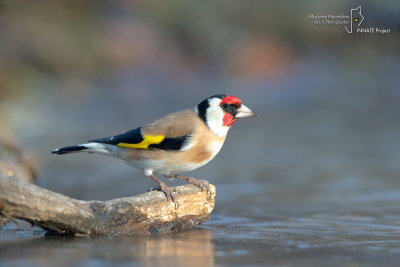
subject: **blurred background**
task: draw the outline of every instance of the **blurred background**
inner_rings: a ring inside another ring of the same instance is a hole
[[[185,259],[201,265],[248,264],[261,265],[266,264],[285,265],[294,260],[300,265],[319,264],[326,261],[349,264],[377,263],[394,264],[399,260],[400,222],[400,137],[400,52],[400,3],[396,1],[291,1],[90,1],[2,1],[0,7],[0,127],[11,128],[23,146],[34,151],[40,167],[37,185],[83,200],[103,200],[140,194],[155,184],[142,173],[119,160],[98,155],[80,154],[61,156],[51,155],[50,151],[57,147],[77,144],[90,139],[111,136],[152,121],[168,113],[192,107],[213,94],[226,93],[240,97],[244,103],[258,114],[257,118],[240,120],[232,127],[222,150],[212,162],[188,174],[215,184],[217,188],[216,206],[211,220],[193,232],[137,242],[129,239],[106,241],[49,237],[11,234],[0,237],[0,254],[5,263],[45,263],[49,253],[59,253],[58,262],[71,263],[67,255],[74,255],[77,262],[116,263],[157,262],[183,263],[179,249],[166,250],[165,255],[148,251],[160,251],[160,246],[184,248]],[[350,15],[350,9],[362,5],[363,27],[390,28],[390,34],[348,34],[342,25],[315,25],[310,15]],[[27,257],[18,260],[21,244]],[[196,259],[196,250],[207,253]],[[137,248],[128,252],[123,244]],[[113,246],[120,249],[118,254],[112,254]],[[182,183],[166,181],[169,185]],[[72,250],[79,243],[79,251]]]

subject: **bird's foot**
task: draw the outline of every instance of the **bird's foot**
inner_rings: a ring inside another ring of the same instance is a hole
[[[198,187],[203,191],[206,190],[207,194],[207,198],[208,200],[211,199],[211,190],[208,181],[204,180],[197,179],[193,177],[187,176],[175,175],[175,178],[182,179],[186,180],[189,184],[192,184]]]
[[[176,193],[176,190],[169,187],[164,183],[162,184],[160,184],[161,190],[165,195],[168,201],[170,201],[174,202],[176,210],[179,206],[178,202],[175,197],[173,193]]]
[[[176,190],[169,187],[163,182],[153,175],[151,175],[150,178],[151,178],[159,184],[159,190],[161,190],[165,195],[168,201],[172,201],[175,205],[175,207],[177,210],[179,206],[178,202],[173,193],[178,193]]]

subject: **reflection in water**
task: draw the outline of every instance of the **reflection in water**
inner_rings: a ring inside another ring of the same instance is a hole
[[[28,228],[24,230],[14,225],[3,231],[5,233],[0,241],[0,266],[18,262],[18,265],[25,266],[33,266],[37,265],[44,266],[72,266],[94,264],[97,266],[107,265],[111,262],[114,264],[139,263],[148,266],[187,266],[189,262],[191,266],[214,266],[214,248],[212,242],[213,234],[211,230],[196,229],[192,231],[153,237],[137,236],[111,238],[103,237],[94,238],[84,237],[74,237],[55,235],[44,235],[34,236],[34,230]],[[6,240],[6,236],[11,237]]]
[[[214,249],[211,241],[213,236],[211,230],[195,230],[195,231],[180,233],[163,237],[146,238],[146,249],[140,257],[143,262],[147,265],[162,266],[160,265],[175,266],[187,266],[189,262],[191,266],[214,266]]]

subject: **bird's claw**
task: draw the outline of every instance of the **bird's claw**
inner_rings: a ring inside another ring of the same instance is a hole
[[[173,189],[164,184],[161,184],[160,186],[160,190],[164,193],[168,201],[172,201],[175,205],[175,207],[177,210],[179,206],[178,202],[173,193],[179,193],[175,190],[177,189]]]
[[[173,193],[177,193],[176,189],[173,189],[169,187],[152,174],[149,177],[159,184],[160,188],[159,190],[161,190],[165,195],[168,201],[172,201],[174,203],[175,207],[175,209],[178,209],[179,205],[178,202],[173,194]]]
[[[180,176],[177,178],[182,178],[186,180],[189,184],[192,184],[200,188],[202,192],[203,191],[206,190],[207,196],[207,200],[210,200],[211,198],[211,191],[210,186],[208,182],[209,181],[197,179],[193,177],[185,176]]]

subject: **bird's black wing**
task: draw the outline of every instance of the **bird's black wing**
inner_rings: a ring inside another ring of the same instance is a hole
[[[137,127],[139,128],[133,129],[122,134],[110,137],[91,140],[88,142],[94,142],[107,144],[118,145],[119,143],[123,143],[138,144],[145,140],[144,139],[141,132],[141,127]]]
[[[122,147],[132,148],[139,149],[151,149],[174,150],[181,150],[190,133],[184,136],[176,137],[167,137],[163,135],[143,135],[140,127],[129,131],[122,134],[106,138],[91,140],[88,142],[94,142],[108,144],[116,145]]]

